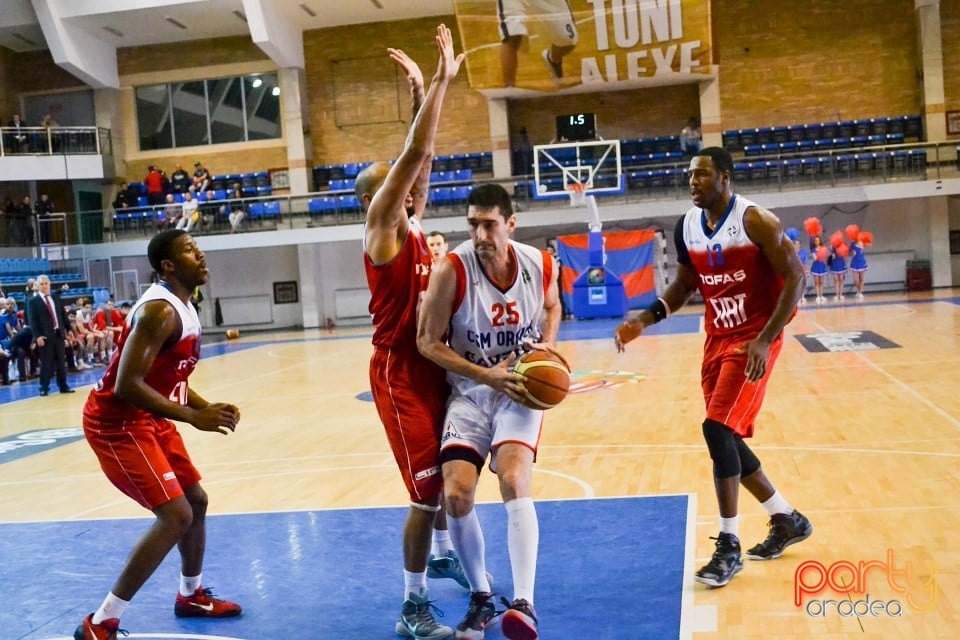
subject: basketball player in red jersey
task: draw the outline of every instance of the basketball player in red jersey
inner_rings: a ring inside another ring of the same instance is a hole
[[[419,223],[427,198],[427,183],[443,98],[463,59],[463,53],[455,57],[451,32],[444,24],[437,28],[436,40],[440,53],[437,71],[415,117],[404,149],[393,165],[377,162],[358,174],[354,189],[366,212],[364,236],[364,264],[371,295],[370,309],[374,325],[374,351],[370,364],[370,382],[374,401],[412,502],[403,531],[404,599],[395,629],[398,634],[418,640],[450,638],[453,630],[434,621],[426,587],[427,563],[435,516],[439,509],[441,482],[438,464],[439,434],[447,392],[443,371],[420,355],[416,345],[417,310],[431,269],[432,258]],[[390,56],[412,77],[420,71],[402,51],[390,49]]]
[[[180,617],[226,617],[240,615],[240,605],[213,597],[201,584],[204,548],[207,495],[199,484],[200,474],[193,465],[173,420],[188,423],[200,430],[226,434],[235,430],[240,412],[233,404],[207,402],[187,384],[200,356],[200,321],[189,300],[194,288],[208,281],[204,255],[187,232],[174,229],[159,232],[148,244],[148,260],[161,279],[142,295],[129,314],[106,373],[90,394],[83,410],[83,431],[107,478],[121,491],[152,512],[158,519],[136,544],[119,577],[98,610],[86,617],[74,634],[76,640],[115,640],[119,629],[119,620],[130,601],[176,544],[181,554],[181,581],[173,612]]]
[[[738,529],[738,496],[740,483],[760,502],[770,517],[768,538],[745,552],[753,560],[777,559],[786,547],[810,537],[813,528],[808,519],[791,507],[766,476],[756,456],[743,440],[753,435],[754,425],[773,366],[782,348],[784,327],[794,316],[804,280],[803,267],[792,244],[775,215],[731,191],[732,158],[723,148],[712,147],[701,150],[691,159],[689,185],[694,206],[679,220],[675,233],[678,261],[676,278],[653,305],[623,322],[616,330],[615,342],[619,352],[645,328],[663,319],[687,302],[697,290],[705,300],[705,346],[701,373],[706,412],[702,430],[713,463],[715,487],[720,511],[720,531],[711,561],[694,575],[698,582],[715,587],[725,586],[742,567]]]

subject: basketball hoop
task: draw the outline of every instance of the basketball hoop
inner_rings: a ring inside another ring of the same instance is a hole
[[[586,200],[585,191],[587,187],[587,183],[571,182],[565,185],[568,192],[570,205],[572,207],[581,207],[586,206]]]

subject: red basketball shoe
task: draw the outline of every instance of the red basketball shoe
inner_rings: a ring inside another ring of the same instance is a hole
[[[199,587],[192,596],[184,597],[178,593],[175,605],[175,615],[179,617],[206,617],[217,618],[238,616],[241,612],[241,606],[235,603],[213,597],[212,590]]]
[[[126,630],[119,629],[119,619],[113,618],[104,620],[101,624],[92,624],[92,614],[91,612],[76,629],[74,635],[74,640],[117,640],[118,633],[124,636],[129,635]]]

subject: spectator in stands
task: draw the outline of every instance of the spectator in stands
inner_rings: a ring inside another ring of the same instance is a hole
[[[88,358],[88,363],[93,364],[106,365],[105,355],[106,349],[105,343],[107,338],[105,332],[96,330],[93,325],[93,318],[94,314],[91,302],[89,298],[82,298],[77,301],[77,316],[87,330],[93,335],[94,343],[94,347]]]
[[[699,120],[692,115],[688,120],[686,125],[681,129],[680,136],[680,140],[681,148],[686,156],[691,157],[695,155],[701,150],[703,145],[701,129]]]
[[[51,129],[59,128],[59,124],[54,120],[50,113],[44,115],[41,125],[44,128],[42,144],[46,152],[58,152],[62,146],[59,132],[51,131]],[[47,147],[48,143],[51,146]]]
[[[3,212],[8,214],[13,213],[15,209],[15,205],[12,199],[9,195],[5,197],[3,207]]]
[[[115,211],[119,211],[131,207],[131,202],[129,199],[129,187],[127,183],[122,183],[117,193],[112,205]],[[134,204],[135,200],[133,200]]]
[[[185,194],[182,206],[182,214],[179,220],[176,224],[176,228],[185,230],[189,233],[200,219],[199,204],[190,190]]]
[[[8,136],[8,141],[7,148],[10,153],[25,153],[29,151],[29,136],[27,130],[27,123],[21,119],[19,114],[13,114],[11,121],[8,123],[8,127],[12,130]]]
[[[242,222],[246,216],[245,209],[243,205],[241,185],[238,183],[234,183],[228,196],[229,202],[220,208],[221,215],[225,213],[231,227],[231,234],[238,231]]]
[[[164,193],[163,184],[164,178],[159,169],[152,165],[148,165],[148,172],[143,181],[146,186],[148,202],[151,206],[164,204]]]
[[[51,238],[51,223],[49,219],[54,212],[54,206],[47,194],[41,194],[39,199],[35,205],[35,212],[37,216],[37,222],[40,233],[41,244],[46,244],[50,242]]]
[[[94,356],[99,354],[99,342],[97,333],[90,331],[84,322],[82,309],[82,305],[78,304],[70,315],[72,317],[71,330],[80,344],[80,359],[83,365],[77,364],[77,369],[88,369],[93,367]]]
[[[183,210],[181,204],[176,202],[173,194],[167,194],[165,200],[166,203],[164,207],[162,216],[158,217],[157,221],[158,231],[169,228],[176,228],[179,221],[183,214]]]
[[[529,139],[526,127],[520,127],[517,139],[512,150],[512,175],[525,175],[531,173],[534,160],[534,149]]]
[[[18,312],[16,302],[13,298],[6,298],[0,316],[0,346],[16,359],[20,383],[36,376],[35,353],[35,346],[30,328],[25,325]]]
[[[175,166],[175,170],[170,178],[171,182],[171,189],[172,193],[184,194],[188,192],[190,187],[193,183],[193,179],[186,170],[183,169],[181,164],[177,163]]]
[[[434,266],[438,264],[448,252],[448,245],[443,234],[438,231],[431,231],[427,237],[427,245],[431,253]]]
[[[198,161],[194,165],[195,169],[193,177],[193,185],[196,192],[206,191],[210,185],[210,175],[206,168],[202,166],[202,162]]]
[[[107,363],[122,332],[124,321],[124,316],[115,307],[112,297],[95,313],[91,325],[92,329],[103,333],[105,337],[104,344],[102,360]]]
[[[34,233],[32,217],[33,213],[30,196],[24,196],[20,204],[16,206],[13,215],[13,226],[14,242],[22,246],[34,246]]]

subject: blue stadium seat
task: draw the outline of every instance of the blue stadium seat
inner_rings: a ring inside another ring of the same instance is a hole
[[[467,168],[463,169],[455,170],[454,181],[459,182],[470,182],[473,178],[471,169]]]
[[[338,208],[340,212],[349,212],[351,213],[360,211],[361,207],[360,203],[356,196],[351,194],[352,195],[342,195],[337,197]]]
[[[256,195],[259,197],[263,197],[272,195],[272,186],[268,184],[266,185],[258,185],[256,188]]]

